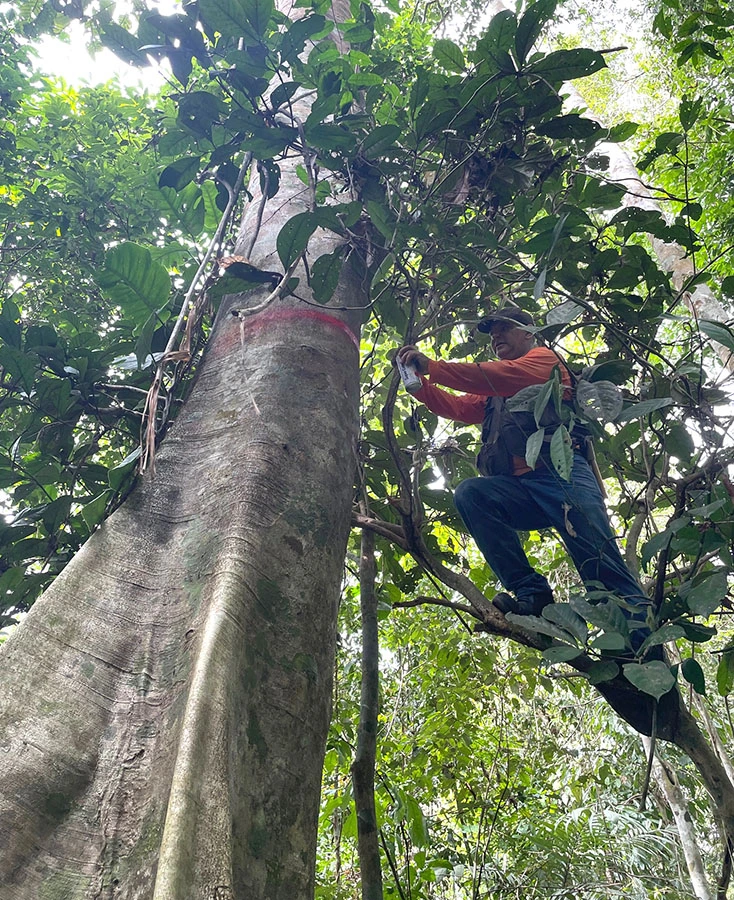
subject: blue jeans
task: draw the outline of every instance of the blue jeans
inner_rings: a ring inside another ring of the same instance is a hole
[[[625,613],[627,617],[643,624],[650,601],[624,562],[616,542],[597,481],[586,459],[575,452],[570,482],[564,481],[556,472],[544,467],[520,476],[505,475],[470,478],[459,484],[455,494],[455,504],[468,529],[485,558],[506,589],[520,600],[551,591],[547,579],[532,568],[525,554],[517,532],[552,527],[558,532],[585,585],[596,583],[634,607],[634,614]]]

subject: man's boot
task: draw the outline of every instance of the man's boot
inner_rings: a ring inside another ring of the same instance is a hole
[[[500,592],[496,594],[492,601],[493,605],[504,614],[511,613],[519,615],[524,615],[541,616],[543,609],[554,602],[553,594],[549,591],[538,593],[528,597],[517,599],[505,592]]]

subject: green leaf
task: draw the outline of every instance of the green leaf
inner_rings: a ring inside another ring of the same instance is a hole
[[[44,526],[50,535],[58,531],[68,518],[73,498],[68,495],[64,495],[49,503],[45,507],[41,518]]]
[[[314,263],[312,269],[311,287],[315,299],[320,303],[327,303],[332,297],[337,286],[344,260],[343,256],[338,250],[332,253],[320,256]]]
[[[551,461],[556,471],[565,481],[570,481],[571,471],[573,463],[573,452],[571,438],[565,425],[560,425],[553,434],[550,445],[550,453]]]
[[[517,29],[517,20],[514,14],[508,10],[502,10],[493,16],[485,33],[477,43],[475,54],[476,60],[492,60],[495,68],[503,72],[513,72],[515,68],[508,52],[514,45],[514,41]]]
[[[701,319],[699,322],[699,329],[707,336],[719,343],[727,349],[734,352],[734,331],[722,323]]]
[[[572,635],[582,644],[586,642],[588,630],[585,620],[567,603],[554,603],[544,608],[542,615],[544,618],[562,627]]]
[[[518,65],[522,66],[541,32],[543,27],[553,16],[557,5],[556,0],[536,0],[538,1],[529,5],[518,22],[515,38],[515,55]]]
[[[618,664],[611,660],[602,660],[593,663],[586,672],[589,683],[593,685],[614,679],[620,672]]]
[[[309,144],[321,150],[327,150],[350,151],[356,147],[357,139],[353,133],[338,125],[329,123],[319,123],[312,125],[306,123],[305,132]]]
[[[586,417],[595,421],[608,422],[614,421],[623,409],[624,401],[623,396],[618,386],[610,381],[589,381],[582,379],[577,382],[575,393],[576,404],[580,413]]]
[[[691,580],[684,583],[679,589],[678,594],[685,602],[692,614],[700,616],[705,619],[709,618],[719,606],[728,593],[728,579],[729,573],[727,569],[722,568],[702,573],[696,576]]]
[[[667,623],[650,634],[643,643],[640,649],[642,651],[646,650],[650,647],[659,645],[685,637],[685,632],[683,628],[677,624]]]
[[[452,41],[447,39],[437,39],[434,44],[433,49],[433,55],[437,62],[446,70],[460,73],[463,72],[466,66],[463,53],[459,46]]]
[[[261,36],[265,34],[269,23],[274,11],[274,4],[273,0],[249,0],[245,3],[247,19],[249,23],[257,35]]]
[[[621,360],[609,360],[584,370],[583,375],[583,379],[591,382],[602,380],[608,380],[618,385],[622,385],[632,376],[634,369],[631,363]]]
[[[627,637],[629,633],[628,623],[622,611],[617,604],[612,601],[603,602],[596,604],[592,604],[577,595],[571,595],[569,602],[573,609],[586,621],[592,625],[602,629],[606,632],[615,632]]]
[[[550,120],[536,127],[536,132],[541,135],[555,139],[571,138],[576,139],[589,139],[601,131],[601,126],[593,120],[577,114],[566,114]]]
[[[140,51],[141,41],[137,36],[131,34],[124,28],[114,21],[109,21],[101,25],[99,35],[101,43],[127,64],[142,67],[150,64],[146,53]]]
[[[97,283],[113,301],[120,306],[125,317],[131,320],[137,329],[142,327],[152,312],[160,310],[168,301],[170,293],[170,278],[165,268],[152,260],[150,252],[145,248],[133,243],[124,243],[108,250],[104,264],[97,276]]]
[[[718,693],[725,697],[729,695],[734,687],[734,645],[730,641],[725,647],[718,664],[716,676]]]
[[[285,223],[278,235],[276,242],[277,251],[284,268],[287,269],[306,249],[309,240],[318,225],[315,215],[307,211],[294,216]]]
[[[159,188],[173,188],[174,191],[180,191],[195,179],[199,171],[201,164],[201,158],[197,156],[187,156],[175,161],[165,168],[164,168],[159,177],[158,184]]]
[[[536,75],[555,83],[559,83],[590,75],[606,67],[606,63],[602,54],[596,51],[588,49],[572,49],[555,51],[532,63],[524,69],[524,73]]]
[[[554,325],[567,324],[571,322],[583,313],[584,309],[581,305],[574,302],[575,301],[568,300],[550,309],[546,315],[546,321],[547,325]]]
[[[120,464],[108,470],[108,480],[110,487],[114,492],[118,492],[123,485],[133,473],[135,469],[137,461],[141,454],[141,448],[138,446],[135,450],[130,453]]]
[[[5,299],[0,314],[0,340],[13,347],[19,350],[21,347],[21,340],[22,330],[18,321],[20,318],[20,312],[16,304],[11,299]]]
[[[372,159],[382,154],[388,147],[392,147],[401,134],[400,128],[396,125],[388,124],[374,129],[365,137],[360,146],[361,152],[368,158]]]
[[[639,124],[631,121],[626,121],[616,125],[609,129],[607,140],[611,142],[623,142],[633,136],[639,129]]]
[[[552,378],[543,384],[537,394],[533,409],[536,425],[539,425],[545,410],[552,398],[555,385],[554,379]],[[516,408],[513,406],[513,410]]]
[[[545,429],[541,428],[529,436],[526,443],[525,456],[526,463],[531,469],[535,469],[535,464],[542,449],[545,435]]]
[[[673,404],[673,400],[669,397],[646,400],[633,405],[623,410],[621,414],[617,417],[617,422],[622,423],[633,419],[642,418],[647,416],[654,412],[667,407]]]
[[[203,19],[225,37],[231,38],[248,37],[257,39],[264,34],[274,9],[272,0],[199,0],[198,8]]]
[[[523,615],[518,615],[514,613],[508,613],[506,617],[508,621],[526,630],[532,631],[552,637],[564,643],[568,641],[569,636],[567,632],[546,619],[535,616]]]
[[[104,490],[101,494],[84,504],[81,510],[81,514],[86,524],[90,531],[103,519],[107,504],[112,494],[111,490]]]
[[[691,657],[682,661],[681,672],[686,681],[691,684],[696,692],[700,695],[706,696],[705,681],[705,676],[702,668],[698,661]]]
[[[366,201],[366,208],[372,223],[388,243],[394,237],[396,225],[395,219],[390,209],[383,203],[373,200]]]
[[[641,691],[652,696],[658,700],[675,686],[675,678],[669,667],[665,663],[656,660],[651,662],[642,664],[627,664],[623,666],[623,672],[628,681]]]
[[[565,646],[554,646],[542,651],[542,655],[550,664],[566,662],[576,658],[581,655],[583,651],[576,647],[567,645]]]
[[[590,644],[594,649],[612,651],[624,650],[627,645],[625,637],[621,634],[617,632],[605,632],[594,639]]]
[[[7,344],[0,346],[0,364],[9,374],[14,382],[19,383],[28,395],[32,390],[35,382],[37,357],[31,354],[27,355]]]
[[[718,633],[716,627],[705,626],[698,623],[690,622],[684,620],[679,623],[685,633],[687,640],[696,643],[703,643],[709,641]]]
[[[689,524],[690,520],[688,516],[682,516],[668,524],[664,531],[653,536],[644,546],[641,555],[641,563],[644,568],[656,554],[667,546],[675,533]]]

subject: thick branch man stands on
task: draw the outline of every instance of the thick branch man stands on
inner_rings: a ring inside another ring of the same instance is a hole
[[[536,345],[534,336],[522,326],[533,326],[532,316],[517,307],[505,306],[481,322],[478,329],[490,335],[497,362],[461,363],[432,360],[412,345],[401,348],[397,356],[403,363],[412,364],[423,377],[423,387],[414,395],[437,415],[467,424],[482,424],[482,448],[477,463],[482,476],[468,479],[459,484],[455,494],[456,507],[487,562],[509,593],[498,593],[492,603],[503,612],[537,616],[554,600],[547,578],[530,566],[517,532],[553,527],[559,534],[585,585],[606,589],[620,599],[630,625],[632,646],[637,649],[649,631],[645,623],[649,600],[621,557],[595,475],[586,459],[583,438],[575,441],[570,481],[566,481],[554,470],[547,451],[542,451],[533,470],[524,458],[527,430],[518,425],[518,416],[506,410],[504,401],[525,387],[547,383],[560,359],[551,349]],[[564,402],[571,398],[571,380],[568,370],[561,364]],[[545,427],[547,437],[562,422],[558,416]],[[436,387],[442,385],[465,393],[456,396]]]

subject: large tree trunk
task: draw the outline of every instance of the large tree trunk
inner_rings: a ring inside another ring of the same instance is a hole
[[[312,896],[321,767],[330,707],[337,602],[350,517],[358,415],[357,315],[342,310],[364,304],[359,270],[347,263],[331,309],[315,309],[294,298],[275,302],[258,315],[239,320],[229,311],[262,301],[264,294],[225,299],[193,392],[157,456],[157,475],[143,477],[130,498],[98,531],[37,604],[0,653],[0,900],[119,898],[126,900],[305,900]],[[283,184],[258,242],[258,260],[272,260],[274,240],[282,221],[301,208],[294,198],[304,186],[284,172]],[[335,235],[314,235],[313,257],[334,248]],[[302,271],[298,295],[309,297]]]

